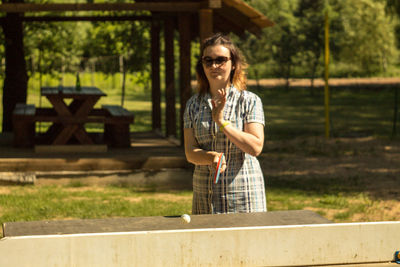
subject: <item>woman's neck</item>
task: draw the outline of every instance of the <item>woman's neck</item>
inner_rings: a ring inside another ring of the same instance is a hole
[[[225,89],[227,92],[230,87],[231,87],[231,83],[230,82],[226,83],[212,84],[210,84],[210,93],[212,98],[216,96],[218,92],[218,90],[223,89]]]

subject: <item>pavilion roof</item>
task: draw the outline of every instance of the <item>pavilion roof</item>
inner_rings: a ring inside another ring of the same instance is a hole
[[[256,35],[260,34],[263,28],[274,25],[265,15],[241,0],[137,0],[133,3],[79,3],[75,4],[63,3],[47,3],[43,4],[27,3],[6,3],[0,4],[0,13],[11,12],[32,13],[76,11],[74,13],[82,11],[150,11],[154,14],[169,16],[184,12],[191,12],[194,26],[193,35],[198,35],[198,10],[203,9],[211,9],[214,11],[213,20],[214,31],[218,31],[226,33],[233,32],[238,35],[242,35],[246,30]],[[65,15],[57,17],[59,20],[70,18]],[[77,16],[76,20],[80,19]]]

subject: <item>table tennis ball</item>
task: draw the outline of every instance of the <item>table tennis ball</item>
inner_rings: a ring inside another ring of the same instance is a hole
[[[183,214],[181,217],[182,223],[190,223],[191,219],[189,215],[187,214]]]

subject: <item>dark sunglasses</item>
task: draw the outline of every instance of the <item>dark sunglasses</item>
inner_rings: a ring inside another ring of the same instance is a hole
[[[216,67],[219,67],[223,65],[232,58],[228,57],[220,56],[214,59],[210,57],[204,57],[202,58],[202,62],[206,67],[210,67],[214,65],[215,63]]]

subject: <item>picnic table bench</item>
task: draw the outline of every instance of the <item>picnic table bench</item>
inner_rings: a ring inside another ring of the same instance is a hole
[[[134,122],[134,116],[131,112],[120,106],[116,105],[103,105],[102,107],[106,112],[106,118],[104,126],[104,138],[107,144],[118,147],[123,147],[130,146],[130,134],[129,125]]]
[[[34,146],[35,128],[35,116],[36,110],[35,105],[31,104],[17,103],[15,108],[13,112],[13,118],[14,140],[14,146],[18,147],[29,146]]]

